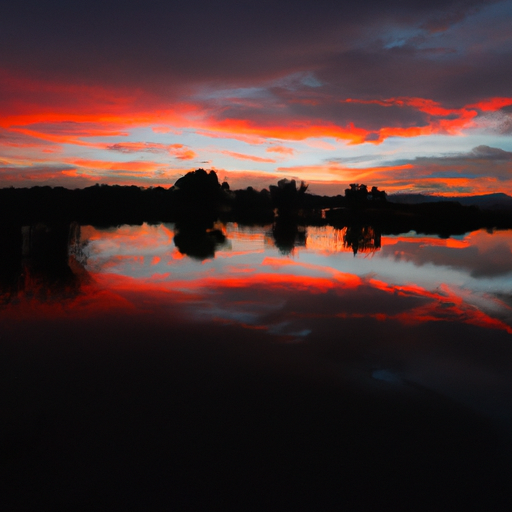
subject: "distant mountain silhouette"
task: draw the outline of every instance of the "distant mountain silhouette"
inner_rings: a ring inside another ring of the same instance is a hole
[[[418,194],[394,194],[388,195],[388,200],[394,203],[401,204],[414,204],[440,202],[458,202],[463,205],[468,206],[474,205],[482,209],[495,210],[512,210],[512,197],[503,193],[493,193],[489,194],[468,196],[442,196]]]

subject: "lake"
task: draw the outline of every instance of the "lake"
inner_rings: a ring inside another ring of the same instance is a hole
[[[2,411],[1,476],[9,510],[134,510],[340,510],[416,510],[505,509],[510,506],[512,399],[512,231],[478,231],[448,238],[409,233],[385,236],[368,225],[338,230],[331,227],[217,225],[201,233],[171,224],[108,227],[31,225],[5,233],[0,293]]]

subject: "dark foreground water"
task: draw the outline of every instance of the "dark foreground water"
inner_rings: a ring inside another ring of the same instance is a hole
[[[182,253],[205,254],[181,245],[172,225],[132,226],[103,230],[79,226],[51,227],[39,225],[9,235],[10,244],[20,249],[2,252],[0,327],[1,436],[0,443],[0,502],[9,510],[507,510],[512,506],[512,232],[477,232],[448,240],[411,234],[381,238],[369,228],[355,233],[313,227],[295,234],[295,249],[284,248],[270,228],[217,227],[227,238],[212,235],[214,257],[195,259]]]

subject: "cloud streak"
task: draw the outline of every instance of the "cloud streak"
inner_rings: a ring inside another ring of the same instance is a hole
[[[180,160],[192,160],[197,156],[193,151],[181,144],[167,144],[147,142],[126,142],[124,143],[118,143],[106,146],[106,149],[127,154],[136,153],[169,154]]]

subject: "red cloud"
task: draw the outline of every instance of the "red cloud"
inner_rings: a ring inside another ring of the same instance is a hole
[[[484,100],[472,105],[469,105],[468,108],[474,108],[478,109],[482,111],[495,111],[499,110],[504,107],[512,105],[512,98],[493,98]]]
[[[269,100],[262,99],[250,108],[245,105],[233,107],[233,118],[219,106],[229,98],[215,98],[215,103],[190,101],[186,96],[170,103],[167,98],[139,90],[70,84],[37,80],[16,76],[0,71],[1,85],[0,113],[0,126],[21,133],[59,144],[91,145],[84,137],[125,134],[130,128],[155,125],[160,132],[166,125],[178,128],[193,128],[205,134],[259,139],[302,140],[313,137],[332,137],[354,145],[366,142],[379,143],[389,137],[412,137],[437,133],[456,134],[472,125],[479,112],[495,111],[512,103],[512,98],[500,97],[485,99],[458,109],[448,108],[428,98],[407,97],[364,99],[351,98],[340,101],[346,104],[376,105],[386,108],[405,108],[427,115],[422,121],[416,120],[415,124],[397,121],[393,126],[366,127],[362,117],[358,125],[350,122],[336,122],[326,117],[326,106],[332,99],[318,96],[318,104],[308,104],[307,113],[301,114],[292,108],[294,97],[282,98],[283,106],[277,114]],[[233,153],[234,158],[272,163],[272,160]],[[267,148],[269,152],[293,155],[293,150],[279,146]],[[175,156],[180,159],[194,159],[192,152],[184,150]],[[150,151],[157,148],[149,144],[144,148],[140,145],[139,150]]]
[[[230,151],[221,151],[221,153],[227,156],[229,156],[236,159],[247,160],[264,163],[273,163],[277,162],[274,159],[258,157],[256,156],[243,154]]]
[[[65,160],[70,164],[89,169],[106,170],[122,170],[133,171],[143,173],[150,173],[162,167],[161,163],[146,161],[116,162],[86,159],[75,158]]]
[[[365,142],[370,131],[350,125],[346,127],[341,127],[329,122],[303,120],[298,122],[291,120],[287,123],[285,119],[279,119],[280,123],[277,122],[270,124],[259,123],[248,120],[227,120],[217,121],[214,119],[209,119],[209,129],[224,133],[227,136],[234,134],[250,135],[261,138],[269,138],[285,140],[304,140],[311,137],[331,137],[346,141],[352,144],[356,144]]]

